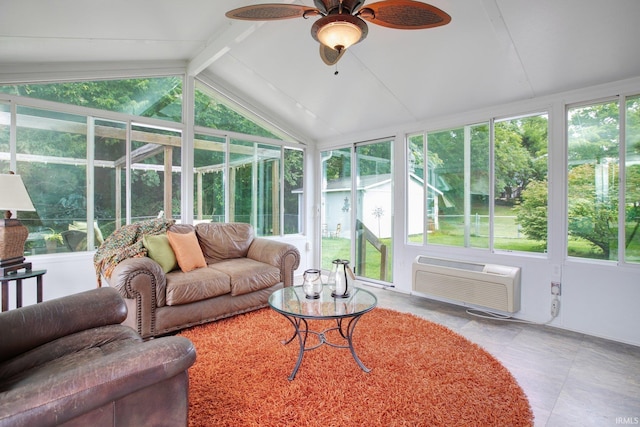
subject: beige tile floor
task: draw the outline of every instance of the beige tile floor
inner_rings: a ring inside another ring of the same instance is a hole
[[[446,326],[486,349],[498,359],[514,376],[527,395],[534,413],[536,426],[608,426],[640,424],[640,347],[633,346],[550,327],[521,323],[511,323],[475,317],[467,313],[465,308],[377,287],[362,285],[378,296],[378,306],[411,313]]]

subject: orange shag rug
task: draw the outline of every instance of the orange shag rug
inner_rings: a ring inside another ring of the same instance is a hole
[[[361,317],[354,334],[354,344],[357,354],[371,372],[366,374],[357,366],[348,349],[339,349],[325,345],[306,353],[294,381],[287,380],[295,364],[299,348],[297,339],[285,346],[281,341],[292,336],[293,326],[283,316],[270,309],[264,309],[186,330],[179,334],[192,340],[197,350],[197,360],[189,371],[189,426],[429,426],[471,425],[482,426],[533,426],[533,416],[526,396],[507,369],[486,351],[447,328],[413,315],[377,308]],[[332,321],[310,322],[311,329],[318,331],[330,327]]]

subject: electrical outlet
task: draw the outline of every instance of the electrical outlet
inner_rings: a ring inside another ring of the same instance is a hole
[[[550,313],[554,318],[558,316],[560,307],[560,301],[557,299],[559,298],[555,298],[552,300]]]
[[[559,282],[551,282],[551,294],[557,296],[561,295],[561,283]]]

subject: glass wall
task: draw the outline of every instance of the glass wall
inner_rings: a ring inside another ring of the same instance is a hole
[[[181,120],[182,79],[174,77],[32,85],[0,85],[0,94],[10,94],[0,104],[0,174],[12,169],[23,177],[37,212],[20,212],[20,218],[31,231],[26,247],[28,254],[94,250],[117,228],[128,223],[159,217],[181,219],[183,138]],[[227,127],[235,131],[233,139],[216,129],[200,126],[193,141],[194,155],[194,193],[194,221],[241,221],[253,224],[258,235],[276,235],[301,232],[302,192],[304,150],[288,147],[261,125],[254,123],[230,106],[213,100],[204,92],[198,91],[195,114],[201,125]],[[11,108],[16,108],[15,137],[11,134]],[[256,134],[243,137],[242,130]]]

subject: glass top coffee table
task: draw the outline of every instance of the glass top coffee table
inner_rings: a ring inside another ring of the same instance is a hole
[[[297,337],[300,348],[296,364],[288,380],[293,380],[301,364],[305,352],[315,349],[325,344],[337,348],[348,348],[359,367],[366,372],[371,372],[357,356],[353,344],[353,334],[358,320],[377,305],[377,298],[369,291],[355,287],[347,298],[333,297],[328,286],[324,286],[320,298],[310,299],[306,297],[301,285],[277,290],[269,298],[269,305],[276,311],[281,314],[291,322],[294,328],[294,333],[288,340],[284,340],[283,344],[288,344]],[[320,331],[313,331],[309,329],[308,320],[336,320],[336,325]],[[325,335],[330,331],[338,331],[340,336],[346,343],[339,344],[329,341]],[[318,343],[308,344],[308,338],[310,334],[318,337]]]

